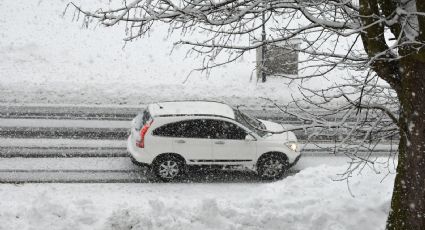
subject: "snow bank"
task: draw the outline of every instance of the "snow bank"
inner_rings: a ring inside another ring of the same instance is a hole
[[[272,98],[283,103],[290,101],[292,96],[299,97],[297,81],[288,87],[289,79],[270,78],[267,83],[257,83],[255,73],[255,51],[247,52],[242,59],[228,65],[214,69],[208,78],[204,73],[196,72],[187,77],[192,70],[202,66],[205,57],[187,56],[188,47],[181,47],[171,52],[174,42],[180,39],[180,34],[168,35],[167,26],[157,26],[150,36],[125,44],[122,39],[124,38],[124,25],[106,28],[93,23],[88,29],[81,28],[82,21],[73,21],[73,11],[70,7],[64,17],[62,16],[68,1],[46,1],[10,0],[5,3],[0,2],[0,29],[0,92],[0,103],[81,104],[116,104],[137,105],[157,101],[183,99],[204,99],[225,101],[233,104],[262,105],[266,103],[258,97]],[[329,85],[347,75],[347,70],[335,70],[328,79],[311,80],[303,85],[315,87]],[[100,6],[108,6],[109,0],[76,1],[75,3],[89,9],[96,9]],[[120,5],[122,1],[112,1]]]
[[[305,170],[278,182],[266,183],[166,184],[48,184],[0,185],[0,229],[205,229],[282,229],[301,230],[322,229],[333,230],[384,229],[391,195],[393,176],[391,175],[382,182],[383,174],[377,174],[367,168],[352,178],[349,183],[353,196],[349,193],[346,181],[335,181],[338,173],[344,172],[344,167],[321,166]]]
[[[73,10],[69,9],[63,18],[62,14],[68,1],[38,1],[14,0],[6,2],[0,9],[0,13],[3,17],[0,21],[0,97],[0,103],[89,104],[142,104],[153,101],[183,99],[211,99],[228,101],[235,104],[246,103],[255,105],[259,103],[256,98],[260,96],[283,100],[288,98],[297,91],[284,85],[284,80],[272,80],[266,84],[257,84],[253,74],[255,66],[255,52],[249,53],[240,61],[212,71],[210,78],[206,79],[205,74],[196,72],[183,84],[190,72],[195,68],[202,66],[203,57],[185,57],[189,47],[178,48],[170,54],[173,43],[177,40],[179,35],[167,36],[167,27],[157,27],[149,37],[125,44],[122,40],[124,36],[124,26],[109,28],[93,25],[88,29],[81,28],[81,22],[72,21]],[[97,1],[73,1],[87,8],[94,9],[100,6],[108,4],[109,0]]]

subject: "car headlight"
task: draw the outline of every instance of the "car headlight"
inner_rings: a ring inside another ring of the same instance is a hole
[[[298,145],[298,143],[296,142],[286,142],[285,145],[290,149],[293,151],[297,151]]]

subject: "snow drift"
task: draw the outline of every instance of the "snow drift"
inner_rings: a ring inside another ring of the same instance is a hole
[[[0,229],[205,229],[280,229],[303,230],[319,229],[336,230],[373,230],[383,229],[388,212],[393,178],[392,174],[382,182],[383,175],[366,168],[361,173],[351,178],[348,188],[346,181],[335,181],[337,174],[345,171],[344,167],[321,166],[306,169],[297,174],[273,183],[232,183],[156,184],[50,184],[0,185]],[[352,190],[352,196],[348,189]]]

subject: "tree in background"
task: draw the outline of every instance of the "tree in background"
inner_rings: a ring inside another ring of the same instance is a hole
[[[357,149],[364,146],[368,139],[380,140],[395,136],[399,138],[398,161],[390,213],[387,222],[387,229],[425,229],[425,118],[425,47],[425,1],[405,0],[206,0],[127,0],[119,7],[106,10],[87,11],[72,3],[78,13],[84,14],[83,20],[88,23],[93,19],[98,19],[104,26],[114,26],[121,22],[126,24],[126,42],[142,37],[158,24],[169,24],[170,32],[178,31],[182,34],[182,38],[176,45],[192,45],[192,51],[204,55],[205,61],[201,70],[207,70],[234,61],[250,50],[296,38],[302,40],[302,45],[295,49],[305,56],[300,62],[300,74],[296,76],[284,76],[301,83],[315,77],[326,77],[339,68],[351,69],[353,74],[339,77],[347,79],[341,83],[321,89],[309,89],[299,86],[305,97],[300,101],[292,102],[301,108],[307,103],[323,110],[321,114],[312,114],[306,110],[306,116],[293,115],[314,122],[306,128],[329,127],[348,131],[340,138],[343,143],[354,143]],[[266,40],[261,41],[261,28],[263,23],[267,23],[269,30]],[[335,113],[340,113],[341,122],[329,122],[325,117]],[[354,159],[373,164],[368,157],[354,155]],[[346,126],[344,122],[350,119],[357,125]],[[337,106],[328,104],[333,100],[338,100]],[[190,36],[206,39],[190,39]],[[264,12],[265,20],[260,20]],[[290,114],[290,110],[282,109]]]

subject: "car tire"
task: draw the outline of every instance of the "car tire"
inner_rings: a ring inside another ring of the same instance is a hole
[[[260,158],[257,165],[257,172],[261,179],[266,180],[276,180],[281,179],[289,167],[289,164],[285,157],[282,156],[278,154],[269,154],[271,155],[267,155]]]
[[[156,177],[162,181],[167,182],[175,181],[176,180],[180,178],[184,173],[184,163],[177,157],[172,155],[168,155],[168,156],[161,157],[154,161],[152,168],[153,173]]]

